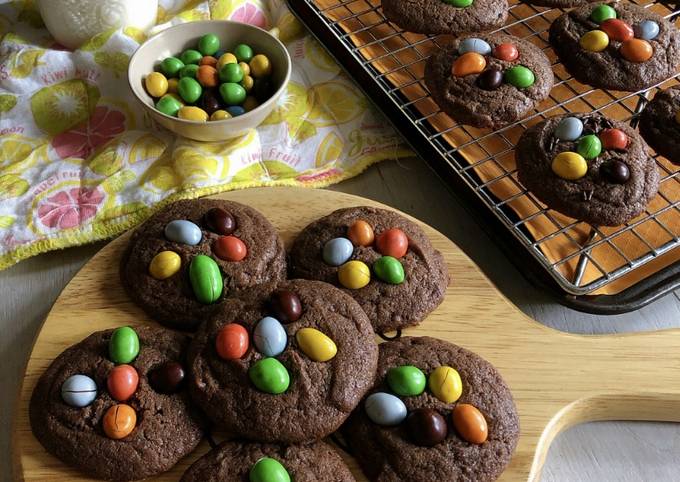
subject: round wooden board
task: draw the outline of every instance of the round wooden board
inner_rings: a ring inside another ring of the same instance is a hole
[[[560,430],[579,422],[595,420],[649,420],[680,421],[680,330],[640,334],[603,336],[570,335],[544,327],[526,316],[504,297],[461,250],[445,237],[430,227],[422,225],[435,247],[444,253],[452,279],[445,301],[420,326],[405,331],[409,335],[430,335],[458,344],[481,355],[498,368],[511,388],[520,414],[521,438],[512,462],[500,480],[537,480],[550,443]],[[95,331],[118,326],[154,323],[128,298],[119,282],[118,269],[119,260],[128,238],[126,234],[107,245],[73,278],[55,303],[36,340],[27,368],[15,421],[14,459],[16,472],[27,481],[75,481],[88,480],[47,453],[32,435],[28,418],[28,403],[36,380],[53,359],[67,347]],[[216,195],[250,205],[264,213],[278,229],[287,245],[305,225],[337,208],[361,205],[383,206],[370,200],[330,191],[293,188],[259,188]],[[205,441],[198,449],[169,472],[153,480],[177,481],[187,466],[210,448]],[[345,456],[360,481],[364,481],[353,460]]]

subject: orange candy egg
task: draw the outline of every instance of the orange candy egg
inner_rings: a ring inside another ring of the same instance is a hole
[[[457,404],[452,413],[452,420],[457,433],[465,440],[471,443],[478,444],[482,444],[487,440],[488,434],[488,428],[486,420],[480,411],[472,405],[468,404]]]
[[[110,407],[105,414],[102,421],[104,433],[110,438],[116,440],[124,438],[130,434],[135,428],[137,420],[136,413],[133,408],[125,404],[118,404]]]
[[[247,330],[241,325],[237,323],[231,323],[224,326],[219,332],[216,339],[216,350],[218,354],[222,359],[229,360],[239,359],[244,356],[248,349],[249,345],[249,336]]]
[[[370,224],[363,220],[356,220],[348,229],[347,236],[354,245],[359,246],[370,246],[374,241],[374,232]]]
[[[116,366],[109,372],[107,379],[107,387],[110,395],[117,401],[126,401],[134,394],[138,387],[139,377],[137,372],[134,367],[125,364]]]
[[[202,86],[207,87],[216,87],[219,83],[219,75],[216,69],[209,65],[202,65],[198,68],[197,75],[197,79]]]
[[[240,239],[234,236],[222,236],[215,241],[213,248],[216,255],[221,259],[234,262],[243,260],[247,254],[247,249],[245,243]]]
[[[216,67],[218,61],[215,57],[211,56],[205,56],[200,60],[199,65],[210,65],[208,66]]]
[[[398,259],[402,257],[406,254],[408,247],[408,239],[405,233],[400,229],[396,228],[392,228],[385,231],[378,236],[376,240],[376,246],[378,251],[385,256],[391,256]]]
[[[622,42],[632,39],[634,36],[634,30],[629,24],[619,19],[612,18],[606,20],[600,24],[600,29],[606,33],[611,40]]]
[[[621,55],[628,61],[637,63],[644,62],[650,59],[654,53],[652,45],[648,41],[640,39],[634,38],[623,43],[620,48]]]
[[[455,60],[452,67],[452,74],[457,77],[459,77],[481,73],[486,66],[486,60],[481,54],[474,52],[466,52]]]

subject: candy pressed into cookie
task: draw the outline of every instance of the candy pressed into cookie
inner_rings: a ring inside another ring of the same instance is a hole
[[[652,101],[647,104],[641,114],[640,118],[639,129],[642,136],[653,149],[676,165],[680,165],[680,84],[657,93]]]

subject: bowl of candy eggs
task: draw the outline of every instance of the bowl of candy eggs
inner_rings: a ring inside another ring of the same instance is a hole
[[[290,78],[291,59],[283,44],[271,33],[251,25],[230,21],[200,21],[181,24],[169,28],[152,37],[139,47],[130,60],[128,71],[129,84],[134,94],[154,120],[176,134],[198,141],[221,141],[241,136],[264,121],[274,108],[278,99],[283,93]]]

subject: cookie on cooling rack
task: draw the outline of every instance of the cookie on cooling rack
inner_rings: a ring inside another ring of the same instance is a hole
[[[675,74],[680,66],[680,33],[674,25],[648,9],[630,3],[612,2],[585,5],[566,12],[554,21],[550,28],[549,41],[570,74],[580,82],[600,88],[627,91],[635,91],[647,88],[664,80]]]
[[[386,18],[405,30],[417,33],[445,34],[458,35],[463,33],[485,31],[500,27],[505,23],[508,13],[508,4],[506,0],[382,0],[382,8]]]
[[[510,390],[495,368],[476,354],[450,343],[430,337],[404,337],[380,344],[377,381],[369,394],[343,427],[342,432],[351,451],[370,480],[422,482],[445,480],[491,481],[497,478],[509,463],[519,438],[519,419]]]
[[[342,288],[357,301],[366,313],[376,332],[383,333],[418,324],[422,320],[443,301],[449,278],[446,265],[440,252],[434,249],[422,229],[414,223],[393,211],[369,207],[354,207],[338,210],[308,225],[296,238],[289,255],[289,268],[292,277],[321,280]]]
[[[229,435],[259,441],[290,443],[317,440],[335,431],[354,409],[373,382],[377,360],[377,345],[367,316],[352,298],[333,286],[319,281],[292,280],[281,282],[272,293],[262,292],[251,301],[232,299],[223,304],[219,313],[211,320],[202,325],[193,340],[189,351],[190,389],[193,399],[210,418]]]
[[[319,441],[305,445],[287,445],[229,442],[224,443],[209,452],[194,463],[185,473],[180,482],[241,482],[248,480],[257,482],[294,480],[296,482],[354,482],[355,479],[339,455],[327,444]]]
[[[154,318],[170,327],[187,330],[194,329],[215,310],[216,306],[226,298],[247,295],[251,288],[264,283],[275,283],[286,278],[285,250],[281,239],[269,221],[258,211],[242,204],[225,200],[202,199],[175,202],[151,217],[133,233],[121,263],[121,280],[131,298]]]
[[[680,84],[657,93],[652,101],[647,104],[640,116],[639,130],[642,136],[653,149],[676,165],[680,165]]]
[[[571,8],[581,6],[586,4],[601,1],[599,0],[525,0],[526,3],[537,6],[541,6],[553,8]]]
[[[96,478],[122,481],[143,479],[167,471],[197,446],[203,435],[201,417],[191,404],[184,382],[185,366],[185,352],[190,340],[186,335],[160,328],[142,327],[134,329],[126,328],[96,332],[66,350],[53,361],[38,381],[31,397],[29,409],[31,427],[36,437],[48,451],[66,463]]]
[[[499,128],[521,119],[549,95],[553,85],[554,77],[549,60],[540,48],[529,42],[510,35],[495,33],[482,34],[456,39],[453,43],[431,56],[426,64],[424,78],[429,91],[442,110],[460,123],[480,127]]]
[[[519,180],[550,208],[577,219],[595,225],[618,226],[639,215],[656,194],[659,186],[659,175],[656,163],[649,155],[647,146],[637,132],[624,123],[609,119],[598,113],[570,114],[550,118],[526,130],[519,140],[515,153]]]

